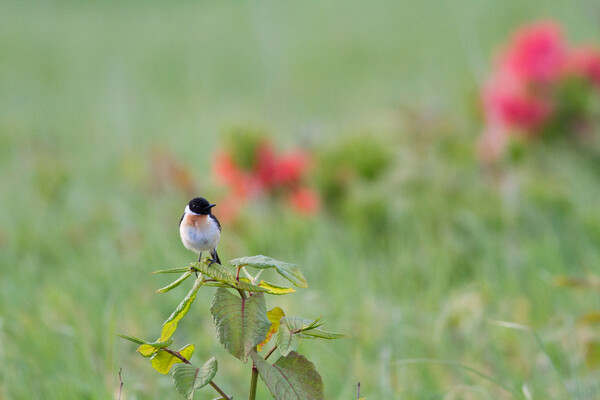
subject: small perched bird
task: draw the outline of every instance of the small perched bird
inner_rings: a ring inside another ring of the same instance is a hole
[[[219,221],[210,211],[217,204],[210,204],[205,198],[199,197],[191,200],[186,207],[183,215],[180,221],[180,234],[182,242],[186,248],[199,254],[199,261],[201,261],[202,252],[209,251],[212,259],[210,264],[217,263],[221,263],[216,249],[220,239],[221,227]]]

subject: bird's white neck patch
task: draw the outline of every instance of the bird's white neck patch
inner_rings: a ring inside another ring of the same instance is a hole
[[[189,205],[186,205],[185,212],[187,214],[196,215],[200,215],[190,210]]]

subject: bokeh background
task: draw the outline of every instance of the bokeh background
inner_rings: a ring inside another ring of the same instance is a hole
[[[189,198],[198,193],[217,203],[236,198],[215,169],[215,160],[241,131],[262,137],[278,152],[301,150],[312,159],[301,180],[319,199],[318,207],[291,208],[279,191],[240,198],[235,215],[224,216],[220,255],[225,260],[258,253],[300,265],[311,287],[277,299],[288,315],[326,318],[325,328],[352,336],[336,342],[311,341],[300,348],[323,375],[327,399],[355,399],[357,381],[368,399],[513,399],[498,383],[510,387],[527,399],[600,399],[599,292],[593,289],[600,260],[599,157],[592,147],[553,141],[528,145],[518,161],[489,169],[481,164],[476,151],[483,124],[479,95],[496,51],[521,24],[547,17],[556,20],[571,41],[599,41],[600,5],[594,1],[365,1],[287,2],[4,1],[0,2],[0,395],[4,399],[116,399],[122,367],[123,399],[177,398],[171,378],[157,374],[131,344],[114,336],[117,331],[153,340],[190,285],[165,294],[154,293],[171,277],[150,275],[156,269],[185,266],[196,258],[181,245],[176,225]],[[215,381],[238,399],[246,397],[250,370],[219,347],[208,311],[213,289],[203,290],[176,334],[176,346],[195,342],[197,363],[216,355],[221,367]],[[415,358],[459,363],[495,379],[496,383],[452,364],[406,362]],[[212,390],[202,389],[195,398],[214,399]],[[263,385],[258,397],[269,398]],[[499,321],[532,328],[532,332]]]

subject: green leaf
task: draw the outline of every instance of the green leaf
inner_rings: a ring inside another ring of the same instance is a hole
[[[160,293],[164,293],[169,291],[175,288],[181,284],[183,282],[192,274],[192,270],[188,270],[180,277],[175,281],[168,285],[162,288],[157,290],[156,292]]]
[[[177,363],[184,363],[181,359],[163,349],[159,349],[152,359],[152,365],[159,373],[163,374],[167,374],[173,365]],[[189,360],[194,352],[195,346],[190,344],[179,350],[180,355],[185,359]]]
[[[253,292],[264,292],[277,295],[285,294],[295,292],[295,290],[291,288],[277,285],[262,281],[257,285],[251,283],[249,279],[242,278],[238,281],[235,276],[230,270],[223,266],[218,264],[213,264],[209,266],[207,262],[200,262],[194,265],[196,269],[203,274],[217,281],[218,282],[205,282],[206,286],[231,288]]]
[[[274,289],[267,286],[263,287],[252,284],[245,278],[241,278],[239,282],[234,279],[233,277],[234,281],[230,283],[226,283],[221,281],[211,281],[205,282],[205,285],[211,287],[218,287],[236,289],[252,292],[261,292],[275,294],[285,294],[281,293],[281,289]]]
[[[183,273],[188,271],[192,271],[192,268],[190,267],[178,267],[180,268],[165,269],[152,272],[152,274],[156,274],[173,273]]]
[[[334,339],[338,339],[348,337],[348,336],[344,334],[325,331],[317,328],[323,325],[325,322],[320,321],[320,317],[314,320],[311,320],[299,317],[285,317],[280,321],[292,332],[301,333],[301,337],[313,338]]]
[[[250,355],[259,372],[262,379],[276,400],[324,400],[323,385],[321,377],[316,370],[313,363],[297,353],[293,352],[286,356],[281,358],[272,366],[253,350]]]
[[[233,355],[246,363],[249,351],[264,340],[271,325],[268,318],[263,293],[257,293],[243,299],[224,288],[218,288],[212,301],[210,310],[216,326],[218,341]]]
[[[282,356],[287,356],[290,352],[297,351],[300,343],[300,336],[297,334],[292,332],[287,325],[282,323],[279,327],[277,334],[276,344],[278,350]]]
[[[188,312],[196,296],[197,292],[202,285],[202,278],[201,276],[196,279],[193,287],[187,295],[178,306],[168,319],[165,321],[159,341],[164,341],[169,339],[173,334],[176,330],[179,322]]]
[[[312,320],[299,317],[285,317],[281,317],[279,329],[277,333],[277,350],[284,356],[288,355],[290,352],[297,351],[300,343],[300,338],[315,339],[313,338],[334,339],[338,339],[346,337],[344,334],[328,332],[316,328],[323,324],[319,318]]]
[[[303,337],[310,338],[319,338],[331,340],[335,339],[348,338],[349,336],[344,334],[325,331],[318,329],[315,329],[307,331],[302,331],[302,333]]]
[[[238,268],[246,266],[262,269],[275,268],[279,274],[294,284],[295,286],[304,288],[308,287],[308,283],[296,265],[276,260],[266,256],[258,255],[259,256],[244,257],[228,261],[230,265]]]
[[[200,369],[190,364],[182,364],[175,367],[173,374],[173,378],[177,391],[188,400],[193,400],[194,391],[210,383],[216,374],[218,369],[218,364],[216,359],[212,356]]]
[[[149,343],[146,341],[133,336],[117,333],[116,334],[116,335],[122,338],[137,344],[140,345]]]

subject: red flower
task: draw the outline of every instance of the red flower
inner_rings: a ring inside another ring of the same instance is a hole
[[[214,161],[214,170],[219,179],[221,179],[224,183],[228,184],[232,184],[240,178],[241,172],[230,154],[223,151],[216,154]]]
[[[304,187],[301,187],[289,194],[289,202],[292,207],[299,212],[303,214],[309,215],[313,215],[317,213],[320,208],[320,200],[316,192],[308,188]]]
[[[238,198],[234,195],[230,195],[218,202],[218,212],[219,220],[223,223],[230,223],[234,221],[239,217],[243,203],[243,199]]]
[[[232,188],[235,195],[242,198],[247,198],[261,190],[261,183],[257,176],[241,169],[235,162],[230,154],[226,152],[221,152],[215,157],[214,167],[217,177],[222,180],[224,184]]]
[[[590,80],[596,87],[600,88],[600,50],[599,48],[587,45],[575,49],[570,53],[567,66],[567,73]]]
[[[277,163],[276,178],[276,182],[281,185],[295,184],[299,183],[306,172],[308,168],[309,162],[307,154],[300,150],[296,150],[288,153],[281,157]]]
[[[277,165],[278,164],[277,157],[272,147],[269,143],[261,143],[256,149],[256,162],[255,171],[257,178],[265,188],[270,188],[276,183]]]

